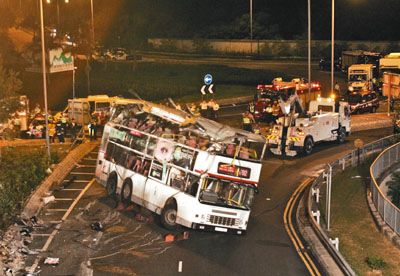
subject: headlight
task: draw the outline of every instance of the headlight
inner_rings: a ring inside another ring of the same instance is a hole
[[[354,92],[354,88],[351,86],[347,89],[352,92],[353,90]]]

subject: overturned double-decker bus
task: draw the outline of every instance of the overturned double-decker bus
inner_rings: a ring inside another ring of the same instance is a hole
[[[164,227],[171,230],[179,224],[189,228],[222,232],[232,232],[238,234],[245,234],[255,194],[258,190],[258,183],[262,166],[262,161],[266,147],[266,140],[263,136],[232,128],[204,118],[195,116],[182,111],[144,101],[122,99],[116,101],[112,109],[110,121],[105,126],[96,166],[96,179],[106,187],[108,195],[120,195],[122,201],[140,205],[158,214]]]

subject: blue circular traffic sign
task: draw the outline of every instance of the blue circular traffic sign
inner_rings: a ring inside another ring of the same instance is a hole
[[[204,79],[204,83],[207,85],[211,84],[212,82],[212,75],[210,74],[206,74],[208,75],[205,75]]]

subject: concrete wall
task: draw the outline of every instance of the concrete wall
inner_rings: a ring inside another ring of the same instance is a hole
[[[189,52],[232,54],[257,54],[269,56],[307,56],[307,41],[305,40],[244,40],[190,40],[168,39],[153,38],[147,41],[154,49]],[[384,53],[391,52],[399,48],[400,42],[370,41],[335,41],[335,46],[340,53],[343,50],[357,50],[355,49],[374,51]],[[312,43],[312,51],[313,56],[318,56],[330,54],[331,41],[314,40]]]

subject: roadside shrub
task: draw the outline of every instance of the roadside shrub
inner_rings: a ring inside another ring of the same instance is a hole
[[[7,148],[5,152],[2,148],[2,153],[0,167],[0,230],[6,229],[13,219],[19,215],[23,208],[23,204],[32,191],[42,182],[47,175],[46,170],[49,166],[50,163],[47,157],[45,150],[41,148],[18,147],[20,148]],[[61,160],[61,156],[58,152],[57,154],[53,154],[51,162]]]
[[[366,262],[370,268],[374,269],[379,270],[385,267],[386,266],[386,262],[381,258],[373,256],[374,257],[368,257],[366,258]]]
[[[400,207],[400,173],[398,172],[392,173],[391,180],[387,182],[388,190],[387,195],[390,196],[391,200],[392,203],[398,207]]]

